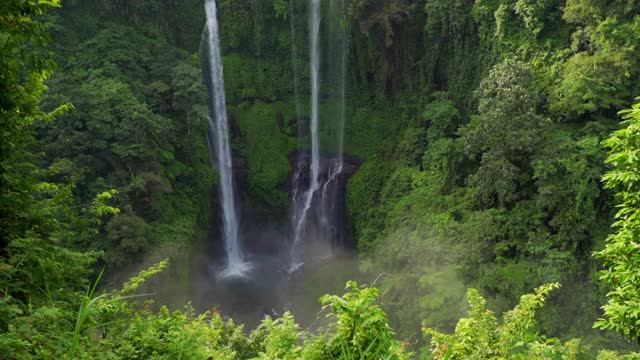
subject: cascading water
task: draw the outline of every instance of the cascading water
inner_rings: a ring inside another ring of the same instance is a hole
[[[221,273],[222,277],[242,276],[249,270],[250,266],[246,261],[240,242],[238,220],[235,201],[233,177],[233,167],[230,146],[222,61],[219,43],[219,37],[216,4],[215,0],[206,0],[205,7],[207,20],[206,24],[209,54],[209,88],[210,94],[209,141],[210,151],[215,154],[217,168],[220,174],[220,182],[219,186],[223,219],[223,232],[226,255],[226,267]]]
[[[298,252],[302,233],[313,201],[314,195],[320,187],[319,179],[320,165],[320,149],[318,127],[319,107],[319,83],[320,49],[319,39],[320,27],[320,0],[309,0],[309,44],[311,75],[311,153],[310,176],[309,187],[303,194],[303,200],[296,210],[294,208],[294,238],[291,250],[291,262],[289,272],[293,272],[302,265],[302,261]]]
[[[297,59],[298,54],[297,33],[295,21],[296,19],[296,0],[289,0],[289,13],[291,37],[292,64],[294,75],[293,79],[295,108],[298,124],[297,135],[300,140],[303,136],[303,129],[299,120],[302,113],[302,105],[300,99],[300,88],[298,76],[296,76],[299,71],[297,69],[298,64]],[[300,215],[301,209],[299,203],[299,192],[302,187],[301,182],[303,167],[302,154],[299,153],[293,173],[292,189],[293,213],[292,223],[297,225],[297,220]]]
[[[328,55],[329,69],[329,76],[333,91],[332,100],[336,105],[333,116],[336,120],[335,128],[336,146],[335,156],[330,161],[327,179],[322,188],[321,197],[321,205],[319,210],[320,222],[320,231],[323,238],[332,240],[335,247],[339,241],[338,214],[336,207],[338,200],[338,181],[344,167],[344,134],[345,116],[346,46],[346,32],[343,15],[344,11],[344,0],[329,0],[329,17],[328,30],[330,34],[328,38],[328,47],[333,51]]]
[[[293,242],[291,250],[291,260],[289,272],[297,270],[303,263],[305,254],[303,237],[308,237],[306,230],[312,224],[316,226],[316,238],[328,245],[323,248],[329,250],[338,243],[339,232],[336,208],[338,192],[339,178],[343,170],[343,152],[345,109],[346,35],[343,21],[344,7],[344,0],[330,0],[328,9],[327,66],[326,79],[331,88],[331,100],[335,105],[335,111],[328,120],[335,119],[335,124],[324,123],[333,131],[329,135],[334,136],[335,155],[321,166],[320,142],[319,96],[320,90],[320,64],[321,0],[308,0],[308,7],[311,111],[310,128],[311,151],[310,158],[299,154],[298,163],[294,170],[293,185]],[[306,189],[302,190],[304,174],[308,164],[308,182]],[[292,9],[292,38],[295,47],[295,30]],[[294,84],[296,88],[296,107],[299,113],[297,82],[297,77]],[[293,50],[294,62],[296,57],[296,51],[294,46]],[[327,255],[314,253],[317,256]]]

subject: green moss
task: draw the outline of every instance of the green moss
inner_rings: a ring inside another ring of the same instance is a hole
[[[288,59],[284,63],[276,57],[270,58],[256,58],[251,55],[233,52],[225,55],[223,59],[224,65],[225,87],[228,102],[232,104],[238,104],[245,99],[256,98],[267,99],[271,101],[288,97],[293,91],[293,72]]]
[[[245,104],[232,109],[232,113],[241,131],[241,143],[238,147],[238,152],[247,159],[249,172],[248,176],[249,190],[252,196],[265,202],[270,205],[283,208],[288,205],[287,194],[277,188],[286,181],[291,169],[288,157],[289,153],[294,150],[297,143],[295,138],[288,137],[283,129],[286,125],[288,120],[294,118],[294,107],[289,104],[278,102],[269,104],[258,101],[253,105]]]
[[[236,53],[224,56],[224,66],[225,88],[226,95],[228,103],[238,103],[243,98],[256,96],[258,83],[255,80],[255,76],[254,61],[250,58]]]
[[[395,136],[398,132],[398,130],[403,128],[403,122],[398,108],[393,106],[388,100],[360,98],[351,95],[348,99],[347,119],[345,125],[345,149],[346,153],[357,156],[364,159],[369,158],[375,154],[386,153],[393,145]]]
[[[353,222],[356,232],[356,237],[360,249],[365,251],[374,247],[374,243],[377,238],[379,233],[384,229],[384,214],[379,208],[379,198],[387,176],[389,171],[388,167],[382,162],[376,159],[370,159],[364,163],[356,174],[350,179],[347,189],[347,208],[350,220]]]

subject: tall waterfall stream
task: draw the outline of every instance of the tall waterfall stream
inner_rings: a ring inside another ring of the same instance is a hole
[[[221,276],[242,276],[248,271],[250,266],[245,260],[246,256],[243,251],[240,241],[239,224],[235,200],[233,174],[233,164],[231,155],[223,72],[223,66],[220,45],[216,4],[215,0],[207,0],[205,6],[207,18],[206,26],[208,38],[209,58],[209,68],[210,110],[209,123],[210,139],[209,144],[215,154],[218,169],[220,176],[220,200],[223,216],[223,233],[226,255],[226,264]]]

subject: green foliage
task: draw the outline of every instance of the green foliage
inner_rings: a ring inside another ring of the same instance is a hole
[[[590,1],[568,1],[564,14],[564,20],[579,26],[573,35],[572,56],[562,65],[562,72],[550,94],[550,109],[569,117],[618,109],[628,104],[637,88],[634,84],[638,76],[637,70],[638,48],[633,40],[640,32],[640,17],[627,17],[625,11],[620,11],[617,6],[605,7]]]
[[[376,274],[383,272],[391,274],[381,278],[381,286],[385,292],[385,304],[390,313],[390,320],[404,339],[414,343],[419,336],[420,321],[425,321],[433,326],[449,327],[457,316],[463,299],[465,286],[460,275],[462,268],[456,263],[477,249],[475,244],[467,242],[468,236],[455,227],[455,210],[447,211],[443,209],[444,203],[463,205],[459,196],[453,195],[445,199],[439,197],[439,188],[430,185],[424,173],[414,169],[400,169],[397,174],[403,176],[399,179],[408,180],[408,186],[403,188],[403,184],[389,182],[389,190],[398,188],[398,192],[388,192],[384,208],[379,209],[381,218],[387,221],[372,236],[374,246],[366,248],[367,260],[363,263],[362,268]],[[455,234],[456,241],[451,240],[451,234]]]
[[[610,112],[628,102],[626,93],[633,94],[634,69],[619,71],[633,62],[628,41],[634,38],[634,5],[583,1],[537,1],[476,1],[471,7],[461,2],[429,1],[425,6],[426,18],[416,15],[404,21],[401,34],[412,41],[393,43],[394,64],[412,60],[414,48],[428,54],[414,62],[408,77],[433,81],[421,86],[408,78],[402,84],[413,89],[409,95],[397,90],[393,107],[405,110],[403,116],[395,116],[405,132],[394,133],[390,146],[385,141],[375,149],[349,184],[348,205],[359,247],[366,256],[361,267],[375,274],[381,270],[394,275],[382,282],[394,326],[404,338],[415,339],[416,319],[425,319],[433,326],[447,328],[457,314],[460,289],[471,285],[487,292],[490,305],[501,311],[510,308],[519,294],[542,283],[561,282],[573,285],[559,291],[559,299],[542,311],[541,327],[557,335],[604,339],[601,332],[589,331],[587,325],[598,316],[594,310],[601,302],[594,275],[596,268],[588,254],[602,242],[611,213],[610,197],[599,184],[603,171],[604,148],[598,143],[616,124]],[[565,103],[561,112],[558,99],[571,93],[568,87],[560,89],[558,84],[572,76],[585,78],[575,96],[589,95],[593,110],[581,111],[583,101],[576,98]],[[358,72],[370,64],[361,57],[378,55],[377,61],[388,60],[364,42],[352,54]],[[595,56],[617,63],[616,67],[603,67],[595,63],[587,69],[571,70],[571,63],[581,56]],[[452,279],[455,291],[433,279],[426,279],[425,272]],[[371,14],[386,11],[373,1],[359,4]],[[598,80],[617,85],[606,91],[598,91]],[[426,133],[426,142],[410,140],[417,136]],[[362,136],[373,139],[378,132],[370,130]],[[425,52],[423,43],[433,45],[433,50]],[[414,162],[419,148],[423,162]],[[561,315],[571,311],[571,321]],[[377,63],[374,69],[385,69]]]
[[[604,317],[596,323],[597,327],[616,331],[633,340],[640,340],[640,306],[637,301],[640,297],[640,284],[637,275],[637,268],[638,256],[636,248],[636,244],[640,229],[640,161],[638,157],[640,150],[640,104],[636,104],[629,110],[623,112],[624,118],[624,128],[613,133],[611,137],[602,143],[611,150],[607,161],[613,168],[602,177],[607,188],[615,190],[619,203],[615,221],[613,226],[617,231],[608,237],[605,249],[595,254],[604,261],[605,269],[601,272],[600,279],[611,288],[607,295],[607,304],[603,306]]]
[[[425,334],[432,336],[432,352],[435,359],[577,359],[579,341],[572,341],[562,344],[558,339],[549,339],[534,333],[536,311],[543,306],[547,297],[552,290],[559,287],[559,284],[549,284],[536,289],[535,294],[526,295],[521,297],[520,302],[514,309],[505,313],[501,324],[499,324],[493,312],[486,309],[486,300],[474,289],[469,290],[467,297],[470,306],[469,317],[460,320],[454,333],[450,335],[440,333],[434,329],[424,328]]]
[[[428,124],[427,137],[427,141],[430,143],[434,142],[439,139],[452,136],[459,125],[460,120],[460,112],[451,101],[446,99],[446,94],[436,94],[436,100],[435,100],[427,105],[422,115],[424,119]]]
[[[107,22],[132,25],[139,29],[153,29],[163,31],[165,35],[173,44],[191,51],[197,51],[201,39],[200,34],[205,17],[201,1],[193,0],[169,0],[161,3],[155,0],[139,0],[133,1],[115,0],[111,1],[103,0],[92,1],[82,0],[70,0],[64,2],[64,11],[66,16],[73,17],[76,24],[86,28],[96,25],[96,22]],[[75,34],[80,37],[87,34]]]
[[[200,69],[192,63],[186,62],[176,64],[172,74],[171,86],[173,93],[173,108],[186,114],[186,132],[189,133],[195,129],[202,128],[202,124],[208,115],[208,110],[206,106],[207,92],[206,88],[201,80],[202,76]]]
[[[286,312],[283,316],[277,319],[273,319],[267,316],[262,322],[258,328],[251,333],[251,341],[256,344],[259,344],[260,349],[257,355],[254,359],[257,360],[280,359],[297,359],[301,357],[303,348],[300,345],[300,333],[299,326],[295,323],[292,313]]]
[[[81,336],[85,324],[94,311],[94,308],[106,294],[98,296],[94,296],[97,285],[103,274],[102,271],[98,276],[97,280],[94,282],[93,286],[87,288],[86,294],[84,296],[81,301],[73,333],[72,343],[69,354],[73,358],[80,344]]]
[[[85,234],[75,243],[84,249],[99,249],[105,252],[104,260],[109,266],[107,277],[118,276],[111,271],[142,257],[159,243],[163,244],[162,250],[153,251],[177,254],[170,247],[181,248],[195,240],[200,227],[199,218],[204,219],[210,210],[209,197],[215,179],[206,146],[207,95],[197,56],[190,56],[169,44],[166,33],[145,25],[137,29],[118,23],[102,23],[86,8],[73,6],[57,20],[57,51],[65,55],[60,58],[60,70],[49,83],[52,90],[46,93],[43,103],[47,109],[61,102],[73,101],[76,110],[68,113],[55,122],[38,124],[39,148],[45,156],[42,166],[46,168],[45,178],[54,183],[73,183],[73,201],[79,208],[92,206],[93,194],[116,189],[109,204],[122,209],[122,213],[112,219],[103,215],[94,232]],[[88,26],[78,18],[83,16],[94,20],[93,29],[83,36],[75,36],[74,32]]]
[[[423,155],[426,142],[426,134],[423,128],[408,128],[404,133],[397,146],[396,147],[396,152],[395,157],[405,162],[407,166],[414,166],[420,163],[420,161]]]
[[[151,277],[160,273],[165,270],[169,263],[169,259],[166,259],[148,269],[141,271],[138,276],[131,278],[128,282],[124,284],[120,292],[123,294],[127,294],[133,292],[139,288],[145,281]]]
[[[91,324],[83,333],[94,331],[102,332],[102,340],[90,339],[84,335],[81,347],[75,347],[79,332],[76,324],[72,354],[77,348],[79,358],[90,358],[99,353],[101,358],[126,359],[144,359],[149,357],[164,359],[197,358],[235,359],[248,346],[241,327],[237,327],[231,322],[225,323],[219,315],[207,313],[196,316],[192,308],[186,307],[184,312],[178,311],[171,312],[164,306],[156,313],[145,308],[137,308],[134,299],[140,297],[132,294],[149,278],[162,272],[168,266],[168,260],[164,260],[148,269],[141,271],[139,275],[129,280],[119,291],[106,293],[94,297],[95,284],[82,301],[78,316],[80,328],[86,323]]]
[[[289,6],[288,1],[284,0],[276,0],[273,2],[273,6],[276,13],[275,15],[277,19],[278,18],[287,19],[289,11]]]
[[[224,66],[225,84],[228,101],[233,104],[238,104],[244,100],[265,99],[269,101],[281,100],[289,96],[293,92],[291,78],[294,76],[292,70],[287,66],[270,60],[256,59],[247,56],[241,53],[231,53],[224,56]]]
[[[381,1],[377,0],[358,0],[349,2],[347,14],[352,30],[352,36],[356,39],[355,43],[361,43],[365,46],[355,46],[353,56],[358,64],[358,75],[363,79],[369,77],[374,79],[382,92],[396,88],[399,84],[403,74],[404,59],[392,57],[390,49],[402,48],[402,39],[397,34],[400,27],[405,26],[411,29],[416,29],[406,23],[416,11],[417,4],[404,0]]]
[[[105,244],[105,249],[109,249],[109,253],[104,257],[107,264],[116,268],[125,265],[131,255],[138,255],[149,246],[151,227],[140,217],[130,214],[122,214],[113,217],[105,227],[107,244]]]
[[[523,19],[525,26],[534,36],[538,35],[543,28],[545,11],[549,4],[553,4],[553,1],[546,0],[544,1],[518,0],[514,6],[515,13]]]
[[[242,340],[241,329],[231,323],[225,324],[219,315],[205,314],[195,316],[192,310],[188,309],[184,312],[171,312],[163,306],[157,314],[139,314],[132,319],[122,338],[113,344],[112,358],[141,359],[153,358],[158,359],[237,359],[234,339]]]
[[[597,356],[597,360],[633,360],[637,359],[640,355],[636,354],[621,355],[614,351],[613,351],[604,350],[599,352]]]
[[[375,98],[369,99],[361,95],[357,96],[355,94],[347,97],[348,108],[346,110],[345,137],[345,152],[366,159],[374,157],[381,153],[387,155],[393,150],[394,141],[399,134],[405,129],[402,126],[404,122],[400,111],[390,102],[382,98]],[[361,92],[366,94],[366,89],[353,89],[354,93]]]
[[[287,136],[283,128],[285,119],[289,119],[293,116],[290,108],[281,103],[268,104],[259,101],[252,105],[248,105],[248,109],[242,106],[233,112],[241,129],[241,135],[244,145],[240,152],[247,158],[249,171],[248,175],[249,185],[249,190],[256,198],[264,201],[269,205],[280,208],[285,208],[288,202],[288,196],[278,188],[287,178],[291,170],[288,157],[289,153],[295,145],[295,141]]]
[[[35,164],[40,158],[31,150],[34,143],[34,121],[51,121],[71,106],[55,107],[52,112],[46,113],[39,108],[40,97],[45,88],[44,82],[53,67],[53,62],[48,59],[49,54],[40,50],[49,41],[48,28],[42,17],[53,7],[59,7],[59,1],[26,2],[22,1],[4,1],[0,6],[0,118],[0,236],[2,248],[0,254],[0,353],[15,358],[52,357],[56,354],[49,347],[59,347],[55,333],[68,324],[66,315],[73,314],[69,305],[78,298],[75,291],[82,288],[98,254],[94,252],[81,253],[66,247],[78,236],[74,231],[76,225],[92,228],[92,222],[83,215],[87,213],[72,206],[71,186],[43,182],[39,177],[41,173]]]
[[[536,112],[536,98],[533,93],[533,77],[526,64],[508,59],[494,68],[481,84],[478,93],[479,100],[478,115],[473,117],[460,131],[468,153],[473,156],[482,155],[480,167],[476,173],[469,178],[469,185],[475,189],[477,198],[482,206],[490,207],[495,204],[504,205],[517,199],[518,180],[520,169],[526,163],[528,154],[532,153],[543,138],[546,120]]]
[[[357,282],[347,282],[347,293],[342,297],[331,295],[325,295],[319,301],[332,311],[328,316],[334,320],[329,328],[331,335],[327,335],[326,343],[324,347],[324,358],[339,359],[406,359],[401,343],[393,339],[394,334],[387,322],[386,314],[376,303],[380,292],[375,288],[359,288]]]
[[[350,31],[345,150],[365,161],[348,186],[348,208],[364,271],[391,273],[380,280],[389,319],[403,339],[418,347],[419,322],[447,331],[461,314],[464,289],[471,285],[490,295],[486,300],[471,292],[472,311],[452,335],[436,345],[436,357],[574,358],[578,345],[536,335],[538,330],[566,339],[579,334],[593,342],[593,355],[607,338],[587,330],[601,299],[593,277],[597,265],[588,256],[604,239],[613,201],[600,185],[605,154],[600,140],[616,126],[615,112],[627,106],[638,91],[639,4],[625,0],[419,0],[351,0],[345,26]],[[7,1],[0,3],[0,351],[9,358],[164,358],[256,358],[261,359],[406,358],[377,302],[377,290],[351,284],[345,297],[324,296],[325,307],[332,311],[331,324],[320,337],[300,330],[291,315],[266,320],[250,337],[216,314],[196,315],[193,310],[156,312],[119,292],[84,293],[96,258],[118,268],[144,258],[171,255],[182,265],[194,240],[208,228],[215,173],[210,167],[206,143],[207,96],[197,56],[186,53],[197,51],[204,16],[201,1],[67,1],[62,12],[44,16],[57,1]],[[292,96],[307,86],[304,1],[219,0],[226,81],[235,153],[246,159],[250,197],[272,208],[285,208],[288,202],[281,187],[291,171],[288,156],[297,146]],[[619,192],[623,204],[607,249],[599,253],[607,268],[601,276],[613,289],[599,325],[637,340],[634,257],[636,178],[633,125],[637,105],[628,115],[627,127],[604,144],[613,149],[610,164],[618,168],[605,177],[607,189]],[[556,280],[567,284],[534,323],[533,311],[540,307],[549,287],[527,297],[500,323],[488,309],[505,310],[527,289]],[[323,96],[321,140],[324,148],[335,148],[334,103],[329,90]],[[59,55],[60,70],[44,86],[53,66],[51,49]],[[56,41],[53,48],[44,48],[49,39],[47,22],[51,23]],[[159,267],[127,284],[131,291]],[[600,352],[600,359],[626,358],[613,352]],[[294,64],[300,74],[298,90],[292,81]],[[185,284],[189,265],[177,270]],[[301,30],[291,39],[290,28]],[[292,44],[299,54],[291,56]]]
[[[462,128],[461,133],[467,144],[467,151],[472,154],[492,152],[503,157],[514,156],[518,153],[525,153],[533,151],[542,133],[544,121],[536,112],[536,98],[533,87],[533,75],[525,63],[513,60],[507,60],[500,64],[496,65],[480,85],[477,96],[479,100],[478,115]]]
[[[389,171],[387,164],[378,159],[374,158],[367,161],[361,166],[359,170],[350,180],[348,184],[347,199],[347,205],[350,219],[354,224],[356,229],[359,249],[366,250],[374,248],[376,245],[376,239],[380,231],[384,226],[384,213],[379,207],[379,197]]]
[[[457,141],[450,138],[442,138],[430,143],[424,154],[422,167],[431,178],[431,182],[438,187],[439,191],[443,194],[449,193],[455,186],[459,186],[462,178],[462,166],[464,162],[464,158],[463,145],[461,141]]]

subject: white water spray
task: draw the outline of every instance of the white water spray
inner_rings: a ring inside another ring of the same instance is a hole
[[[210,111],[213,116],[209,116],[210,146],[214,146],[217,162],[217,167],[220,174],[220,184],[221,204],[223,215],[223,233],[227,260],[225,268],[221,273],[222,277],[242,276],[249,270],[250,266],[245,260],[245,256],[240,244],[238,220],[235,201],[233,178],[233,169],[229,138],[228,124],[224,84],[222,59],[220,50],[216,3],[215,0],[207,0],[205,6],[207,21],[206,25],[208,36],[209,53]]]
[[[309,188],[304,192],[302,206],[300,209],[295,209],[294,220],[294,239],[291,251],[291,262],[289,272],[293,272],[299,268],[302,264],[302,259],[300,259],[299,248],[301,237],[313,200],[314,195],[320,187],[319,181],[320,163],[320,149],[318,129],[319,105],[319,88],[320,46],[319,42],[320,22],[320,0],[309,0],[309,44],[311,75],[311,153],[310,178]]]
[[[333,115],[336,120],[336,156],[330,160],[327,179],[322,187],[320,211],[320,229],[322,236],[326,239],[333,241],[333,246],[338,245],[339,239],[336,211],[336,206],[340,176],[344,167],[344,133],[346,100],[345,102],[346,74],[346,31],[344,21],[344,0],[329,0],[329,29],[328,46],[332,51],[327,60],[331,65],[329,71],[333,85],[333,92],[332,97],[337,105],[337,109]]]

